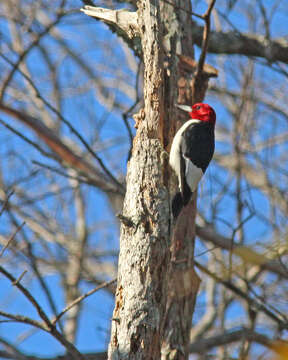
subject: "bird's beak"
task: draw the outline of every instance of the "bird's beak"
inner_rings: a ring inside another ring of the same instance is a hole
[[[192,111],[192,107],[188,106],[189,105],[184,105],[176,104],[176,106],[182,110],[187,112],[191,112]]]

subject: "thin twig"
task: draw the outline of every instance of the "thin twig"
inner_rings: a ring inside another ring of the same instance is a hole
[[[48,317],[45,313],[41,306],[39,304],[34,297],[27,288],[22,285],[21,283],[17,282],[17,279],[9,272],[1,266],[0,267],[0,272],[10,280],[12,284],[14,284],[21,292],[33,306],[36,310],[40,317],[45,323],[48,327],[52,328],[52,325]]]
[[[16,63],[14,64],[12,69],[5,80],[4,80],[2,88],[0,94],[0,101],[2,101],[4,97],[6,89],[8,86],[13,77],[15,72],[18,70],[20,65],[29,52],[36,46],[37,46],[40,41],[42,37],[49,33],[50,30],[56,25],[57,25],[63,16],[67,14],[64,13],[59,13],[56,19],[46,27],[43,31],[39,33],[37,38],[20,54]]]
[[[72,302],[64,309],[60,312],[54,320],[52,320],[52,324],[55,325],[61,317],[73,307],[82,301],[89,296],[93,294],[97,291],[106,287],[114,283],[118,279],[114,279],[100,285],[93,289],[82,295],[77,298]]]
[[[256,300],[252,298],[247,294],[237,287],[231,282],[224,280],[220,278],[214,273],[209,270],[204,266],[194,260],[195,265],[202,271],[211,277],[218,283],[223,285],[241,298],[243,299],[250,305],[259,311],[261,311],[266,314],[269,318],[273,319],[279,326],[282,329],[288,329],[288,323],[279,318],[278,316],[271,311],[262,303],[260,303]]]
[[[52,105],[43,97],[38,89],[30,78],[29,76],[28,76],[18,68],[17,70],[28,82],[32,87],[36,93],[37,98],[38,98],[54,113],[59,117],[59,118],[69,129],[80,141],[91,155],[96,159],[102,169],[115,184],[123,190],[124,190],[123,184],[120,183],[109,170],[106,166],[103,161],[93,150],[84,138],[64,116]],[[0,56],[14,68],[17,65],[12,62],[4,55],[0,53]],[[1,103],[1,97],[0,100]]]
[[[242,327],[236,330],[232,329],[223,331],[221,334],[211,335],[213,336],[200,338],[193,342],[189,347],[190,352],[195,353],[201,354],[210,350],[217,347],[230,344],[236,342],[240,341],[244,339],[249,340],[262,345],[271,349],[275,348],[276,341],[271,339],[265,335],[257,332],[248,328]],[[286,347],[288,342],[282,339],[278,339],[277,342],[282,345]]]
[[[69,166],[85,173],[89,173],[93,172],[94,183],[97,184],[104,191],[123,194],[124,192],[124,184],[121,189],[120,187],[115,188],[115,184],[109,181],[99,169],[93,166],[83,158],[73,152],[70,147],[64,144],[61,138],[58,137],[52,130],[37,119],[29,115],[5,105],[0,102],[0,110],[2,110],[6,113],[27,124],[55,153],[55,155],[51,157],[62,164],[70,165]],[[17,130],[11,128],[11,131],[17,132]],[[7,123],[5,126],[9,126]],[[27,139],[28,143],[29,139]]]
[[[30,318],[26,316],[15,314],[7,313],[1,310],[0,311],[0,316],[2,316],[17,322],[25,323],[41,329],[45,331],[49,331],[48,327],[43,323],[41,323],[38,321]]]
[[[217,0],[211,0],[211,1],[207,10],[203,16],[203,18],[205,22],[205,24],[203,32],[202,49],[197,68],[195,76],[198,79],[201,75],[202,74],[206,56],[207,51],[208,47],[210,32],[210,16],[216,1]]]
[[[14,193],[14,190],[12,190],[8,195],[5,200],[2,206],[0,213],[0,217],[1,217],[7,206],[10,198]]]
[[[27,272],[27,270],[24,270],[21,274],[15,281],[16,282],[12,282],[13,287],[14,286],[17,286],[21,281],[23,277],[24,277]]]
[[[28,289],[24,287],[21,283],[17,282],[16,278],[1,266],[0,267],[0,272],[4,275],[10,280],[12,284],[14,283],[15,285],[22,293],[32,305],[36,310],[40,317],[44,321],[44,325],[38,322],[28,318],[20,315],[16,316],[0,311],[0,315],[22,322],[28,323],[48,332],[60,342],[67,350],[71,355],[73,359],[84,360],[84,357],[73,344],[68,341],[56,328],[54,324],[50,321],[48,317],[40,305]]]
[[[22,355],[16,346],[12,345],[11,343],[6,340],[5,340],[2,338],[0,338],[0,343],[2,346],[3,349],[4,347],[7,351],[7,353],[6,355],[10,354],[10,357],[5,356],[7,357],[4,357],[3,351],[1,352],[0,350],[0,357],[1,359],[1,355],[6,359],[21,360],[30,360],[24,355]],[[8,321],[15,322],[14,320],[6,320]]]
[[[35,160],[32,160],[32,163],[40,167],[55,173],[69,179],[71,179],[79,181],[79,182],[98,187],[100,185],[95,180],[87,175],[88,174],[83,173],[83,176],[79,171],[79,176],[76,176],[70,175],[66,173],[60,169],[57,168],[43,163]]]
[[[216,249],[219,249],[219,246],[215,245],[217,246],[214,246],[211,248],[205,250],[198,254],[195,254],[195,257],[199,257],[205,255],[203,254],[209,253]]]
[[[59,157],[51,153],[46,152],[45,150],[41,148],[38,144],[31,140],[22,133],[17,130],[11,126],[1,119],[0,118],[0,123],[12,132],[18,136],[26,142],[31,145],[36,149],[43,155],[46,157],[50,158],[59,162],[60,161]]]
[[[255,214],[254,212],[251,212],[248,216],[241,221],[235,229],[234,228],[232,234],[231,239],[229,253],[229,278],[231,279],[233,269],[232,266],[232,262],[234,251],[235,237],[237,232],[243,228],[244,224],[250,220]]]
[[[14,239],[16,235],[22,228],[25,224],[25,220],[15,231],[10,237],[5,245],[1,250],[0,254],[0,258],[4,253],[5,251],[9,246]],[[8,199],[7,197],[6,201]]]
[[[30,261],[30,265],[32,269],[36,275],[39,282],[43,290],[46,295],[48,302],[55,317],[56,315],[57,317],[57,308],[51,293],[46,282],[44,278],[41,274],[39,269],[38,268],[38,263],[37,263],[39,259],[35,257],[33,252],[32,249],[33,249],[32,245],[29,240],[24,234],[23,238],[25,242],[27,245],[27,255]],[[61,330],[63,334],[64,332],[63,326],[61,322],[58,323]]]

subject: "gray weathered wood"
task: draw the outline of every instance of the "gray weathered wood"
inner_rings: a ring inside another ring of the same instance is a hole
[[[192,104],[192,79],[191,72],[187,71],[187,63],[193,63],[193,52],[191,31],[192,23],[190,13],[191,5],[189,0],[170,1],[174,6],[158,0],[139,0],[137,13],[108,11],[99,10],[96,17],[125,31],[130,27],[126,24],[131,24],[140,37],[144,66],[144,108],[137,117],[137,133],[133,143],[132,155],[129,162],[126,181],[127,185],[123,211],[119,218],[121,222],[120,249],[116,297],[111,329],[111,337],[107,359],[187,359],[189,352],[189,335],[196,296],[200,281],[194,270],[193,258],[194,250],[196,204],[196,194],[191,202],[179,216],[175,225],[172,221],[170,211],[170,196],[175,190],[176,183],[168,164],[168,152],[175,132],[185,118],[181,119],[183,115],[174,105],[178,103]],[[205,94],[202,88],[200,94],[194,94],[194,99],[199,99]],[[95,16],[95,8],[91,14],[86,6],[85,12],[89,15]],[[134,22],[137,14],[137,26]]]
[[[118,10],[114,10],[92,6],[86,5],[81,10],[87,15],[96,18],[106,23],[114,26],[120,29],[125,32],[130,39],[134,37],[139,36],[139,30],[137,20],[137,13],[135,12],[128,11],[124,9]]]
[[[128,227],[122,223],[120,241],[120,248],[116,302],[112,321],[111,338],[108,359],[160,359],[162,322],[164,318],[166,299],[165,291],[167,271],[169,260],[169,202],[168,189],[165,185],[166,180],[163,175],[163,168],[165,161],[165,153],[159,137],[159,125],[164,106],[163,93],[164,76],[163,67],[163,53],[161,45],[161,29],[159,29],[159,2],[139,1],[138,22],[141,34],[142,46],[145,67],[144,82],[145,118],[138,123],[138,131],[133,143],[132,157],[128,164],[127,183],[127,190],[124,203],[123,214],[132,220],[134,227]]]

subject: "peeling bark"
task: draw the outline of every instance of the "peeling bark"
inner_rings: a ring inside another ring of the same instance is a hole
[[[169,210],[168,193],[163,184],[161,167],[154,165],[161,162],[162,147],[158,139],[149,138],[147,131],[143,126],[134,142],[133,156],[130,162],[127,177],[127,187],[131,191],[127,191],[124,204],[124,215],[131,219],[134,225],[132,228],[122,224],[121,231],[118,276],[118,285],[116,295],[116,303],[112,323],[112,334],[109,352],[109,359],[147,358],[156,359],[160,349],[160,331],[165,305],[165,276],[169,255],[167,240],[169,231]]]
[[[168,189],[165,185],[166,180],[163,175],[163,166],[165,162],[165,153],[159,138],[159,128],[160,120],[163,115],[163,86],[164,80],[163,65],[163,53],[160,45],[162,41],[159,26],[159,6],[157,0],[154,5],[148,1],[140,1],[138,9],[138,22],[142,40],[142,44],[145,67],[144,80],[145,85],[144,92],[145,101],[144,110],[145,117],[139,122],[136,136],[133,142],[132,156],[128,164],[127,181],[127,190],[124,202],[123,215],[132,221],[133,226],[121,225],[120,248],[116,302],[113,316],[108,359],[159,359],[161,344],[161,329],[164,316],[166,299],[165,292],[166,277],[169,258],[169,221],[170,217]]]
[[[116,300],[111,329],[111,338],[107,359],[187,359],[189,352],[189,335],[196,296],[200,281],[194,269],[194,249],[196,202],[196,193],[190,204],[181,213],[174,225],[170,212],[170,196],[175,192],[176,182],[168,166],[168,153],[172,139],[177,129],[186,119],[175,107],[176,102],[192,104],[192,97],[203,100],[209,77],[217,75],[217,71],[209,69],[208,76],[205,72],[205,86],[200,82],[193,95],[191,89],[193,78],[191,66],[194,56],[191,33],[192,22],[189,13],[191,9],[190,1],[182,0],[179,8],[158,0],[153,1],[139,0],[137,15],[139,25],[135,26],[135,13],[130,13],[133,18],[129,20],[129,12],[124,14],[128,25],[132,23],[140,34],[144,66],[144,107],[141,111],[141,116],[137,116],[137,133],[133,143],[132,155],[128,165],[127,178],[127,187],[123,210],[119,217],[121,224],[120,249]],[[113,15],[113,25],[123,30],[127,25],[118,23],[114,13],[108,11],[104,13]]]
[[[130,39],[139,35],[139,31],[137,21],[137,15],[135,12],[131,12],[124,9],[120,10],[113,10],[102,8],[91,6],[84,6],[84,8],[80,10],[83,11],[86,15],[94,17],[101,20],[106,23],[114,26],[123,31],[127,34]]]

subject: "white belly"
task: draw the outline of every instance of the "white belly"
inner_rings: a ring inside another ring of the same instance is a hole
[[[179,186],[180,190],[182,190],[180,166],[181,166],[181,146],[182,134],[190,125],[201,122],[196,119],[191,119],[184,124],[177,132],[173,140],[170,152],[169,159],[169,163],[171,167],[175,172],[178,177]],[[186,172],[186,180],[192,192],[196,189],[199,182],[203,174],[202,170],[194,165],[191,161],[186,158],[185,160]]]

